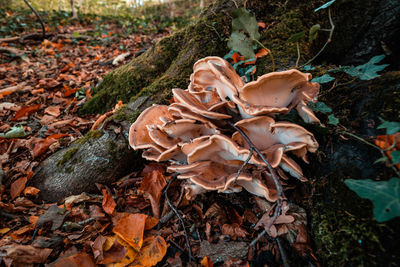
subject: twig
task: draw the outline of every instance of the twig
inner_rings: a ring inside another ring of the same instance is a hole
[[[296,67],[297,69],[298,65],[300,59],[300,55],[299,42],[296,42],[297,52],[298,57],[297,57],[295,69]]]
[[[186,241],[186,245],[188,250],[189,260],[190,263],[192,258],[191,252],[191,249],[189,241],[189,237],[186,229],[184,221],[177,210],[174,206],[170,201],[168,197],[168,190],[171,184],[177,177],[177,175],[174,175],[167,185],[164,192],[165,198],[168,204],[171,209],[175,214],[178,218],[182,225],[184,232]]]
[[[335,27],[335,26],[332,19],[331,15],[331,11],[332,10],[328,9],[328,14],[329,20],[331,27],[331,29],[329,29],[329,36],[323,47],[320,50],[314,57],[309,60],[304,64],[299,67],[300,68],[304,67],[304,66],[309,64],[318,57],[330,42],[331,42],[333,34]]]
[[[0,38],[0,43],[3,42],[10,42],[17,41],[21,38],[18,36],[14,37],[2,38]]]
[[[180,246],[174,241],[173,240],[169,240],[170,244],[171,243],[182,252],[184,253],[184,249]],[[191,258],[193,261],[197,261],[196,260],[192,255]]]
[[[21,90],[25,88],[26,82],[23,82],[19,84],[18,85],[5,88],[1,89],[0,90],[0,99],[2,95],[3,96],[9,95],[13,93]]]
[[[275,63],[273,55],[271,50],[267,48],[259,41],[255,39],[253,39],[254,41],[267,51],[268,51],[268,53],[271,59],[273,66],[273,73],[275,70]]]
[[[277,236],[276,240],[280,252],[284,267],[288,267],[290,266],[288,262],[286,252],[282,245],[280,241],[280,238],[278,237]]]
[[[244,163],[242,165],[238,171],[235,178],[234,182],[235,184],[237,180],[244,167],[247,165],[253,155],[253,151],[254,151],[253,147],[252,148],[251,146],[249,155],[248,157]]]
[[[46,37],[45,27],[43,22],[39,14],[27,0],[23,0],[26,4],[31,9],[38,19],[41,25],[42,31],[42,38],[45,39]]]

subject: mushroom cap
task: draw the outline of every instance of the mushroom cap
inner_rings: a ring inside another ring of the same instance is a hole
[[[193,119],[207,124],[214,128],[217,128],[210,120],[192,111],[188,106],[180,104],[181,103],[174,103],[170,105],[168,109],[169,113],[176,117],[178,117],[186,119]]]
[[[176,138],[185,143],[190,141],[196,138],[203,136],[211,135],[220,133],[218,130],[209,125],[195,120],[189,119],[180,119],[178,120],[171,121],[159,127],[161,129],[169,136],[173,138]]]
[[[237,95],[238,89],[245,85],[239,76],[228,62],[223,59],[219,57],[207,57],[200,60],[195,63],[193,69],[194,71],[191,77],[191,82],[188,89],[192,92],[195,91],[211,90],[209,89],[215,88],[221,100],[225,100],[229,99],[232,100],[234,95]]]
[[[174,119],[168,112],[168,106],[162,105],[153,105],[142,112],[131,126],[129,132],[129,143],[132,148],[136,150],[139,149],[150,148],[154,147],[154,141],[150,136],[148,132],[147,125],[161,125],[165,123],[159,117]]]
[[[302,127],[296,124],[288,122],[275,122],[275,120],[267,116],[260,116],[241,120],[235,124],[244,132],[259,150],[266,150],[270,147],[276,144],[282,144],[286,146],[285,149],[291,150],[295,150],[296,148],[301,149],[302,147],[299,143],[306,144],[308,151],[315,152],[318,147],[318,144],[313,135]],[[238,144],[247,148],[249,147],[239,132],[235,132],[231,138],[238,143]]]
[[[194,96],[192,94],[185,90],[179,89],[173,89],[172,91],[176,102],[186,106],[193,111],[198,113],[203,116],[207,118],[214,119],[227,119],[232,117],[230,115],[214,112],[208,110],[206,106],[202,103]]]
[[[249,83],[239,89],[239,94],[232,99],[237,104],[247,115],[254,116],[272,113],[286,113],[292,108],[297,106],[298,104],[310,101],[318,95],[319,91],[319,84],[310,82],[311,74],[301,72],[297,70],[288,70],[286,71],[269,73],[260,77],[255,81]],[[306,120],[311,121],[315,121],[315,116],[306,117]],[[311,114],[312,110],[307,110],[303,113]]]
[[[187,155],[187,159],[189,164],[199,161],[208,160],[225,164],[232,166],[241,166],[244,161],[248,158],[250,151],[246,149],[240,147],[228,137],[220,134],[209,136],[208,140],[204,140],[197,145],[192,152]]]
[[[186,155],[182,152],[180,147],[178,146],[180,145],[176,145],[166,150],[160,151],[156,150],[158,149],[150,148],[146,150],[142,153],[142,157],[148,160],[158,161],[157,162],[170,160],[178,162],[182,162],[182,163],[186,161]]]

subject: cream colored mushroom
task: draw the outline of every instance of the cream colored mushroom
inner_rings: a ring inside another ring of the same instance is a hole
[[[169,114],[168,110],[168,106],[162,105],[153,105],[141,113],[136,120],[131,126],[129,132],[129,143],[132,148],[136,149],[155,148],[155,143],[150,136],[148,131],[147,126],[152,125],[161,125],[165,123],[160,119],[161,117],[166,118],[173,119],[172,115]]]
[[[319,84],[310,82],[311,74],[301,72],[297,70],[287,70],[289,71],[275,72],[266,74],[260,77],[255,81],[249,83],[239,89],[239,94],[234,96],[233,101],[238,104],[242,111],[242,116],[247,117],[268,114],[285,113],[289,112],[292,108],[296,107],[300,115],[305,122],[319,122],[311,110],[306,104],[315,98],[319,92]]]

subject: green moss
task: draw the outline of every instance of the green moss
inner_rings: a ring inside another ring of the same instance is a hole
[[[62,166],[68,161],[76,154],[79,149],[78,147],[73,147],[75,148],[72,148],[65,152],[61,159],[57,162],[57,166]]]
[[[70,166],[66,168],[65,171],[67,173],[72,173],[74,171],[74,167],[72,166]]]
[[[98,130],[93,130],[95,131],[90,131],[87,133],[81,138],[75,141],[74,143],[81,145],[85,143],[89,140],[93,139],[97,139],[101,137],[103,134],[103,132]]]

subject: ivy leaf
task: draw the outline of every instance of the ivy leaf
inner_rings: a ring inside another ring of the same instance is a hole
[[[313,11],[316,12],[322,9],[324,9],[328,7],[333,4],[336,0],[332,0],[328,2],[318,8]]]
[[[310,65],[306,65],[302,68],[304,68],[304,70],[309,71],[310,70],[314,70],[315,68],[315,67]]]
[[[247,59],[251,58],[255,58],[255,54],[252,47],[252,40],[246,37],[244,33],[240,32],[234,31],[231,35],[228,42],[228,47],[233,50],[237,51]]]
[[[342,70],[353,77],[358,77],[362,80],[370,80],[380,76],[377,72],[381,71],[386,68],[389,64],[377,65],[375,64],[380,62],[381,60],[385,58],[385,55],[380,55],[374,57],[370,59],[370,61],[365,64],[354,67],[355,66],[347,66],[341,67]]]
[[[394,122],[386,121],[382,119],[380,119],[382,122],[383,123],[376,128],[379,129],[386,129],[386,134],[388,135],[392,135],[400,131],[400,122]]]
[[[316,82],[321,84],[330,82],[331,81],[335,79],[336,78],[334,78],[328,74],[324,74],[323,76],[314,78],[310,81],[315,82]]]
[[[313,111],[317,111],[323,113],[328,113],[332,112],[332,109],[323,102],[319,102],[321,101],[315,103],[313,102],[309,102],[309,106]]]
[[[19,125],[15,126],[13,126],[8,132],[4,134],[5,133],[0,133],[0,137],[8,139],[11,138],[17,138],[24,137],[26,134],[24,130],[23,126]]]
[[[234,19],[232,21],[232,34],[235,32],[241,32],[243,31],[249,35],[252,40],[257,40],[261,37],[258,31],[258,25],[255,16],[245,9],[244,8],[240,8],[233,11],[233,15]]]
[[[394,164],[399,164],[400,162],[400,151],[394,151],[392,152],[391,152],[392,162]]]
[[[321,27],[320,24],[316,24],[312,26],[309,31],[309,41],[310,43],[317,38],[318,34],[318,30],[319,31]]]
[[[336,126],[338,125],[339,121],[338,117],[337,119],[333,114],[330,114],[328,117],[328,124],[330,124]]]
[[[374,181],[369,179],[365,180],[357,180],[349,179],[345,180],[345,184],[352,190],[356,192],[361,198],[366,198],[372,201],[374,206],[373,212],[375,217],[378,222],[382,222],[387,221],[397,216],[400,216],[400,178],[393,178],[388,181]]]
[[[303,30],[302,32],[296,33],[290,36],[288,40],[287,41],[287,42],[294,43],[298,42],[303,36],[304,38],[305,33]]]

